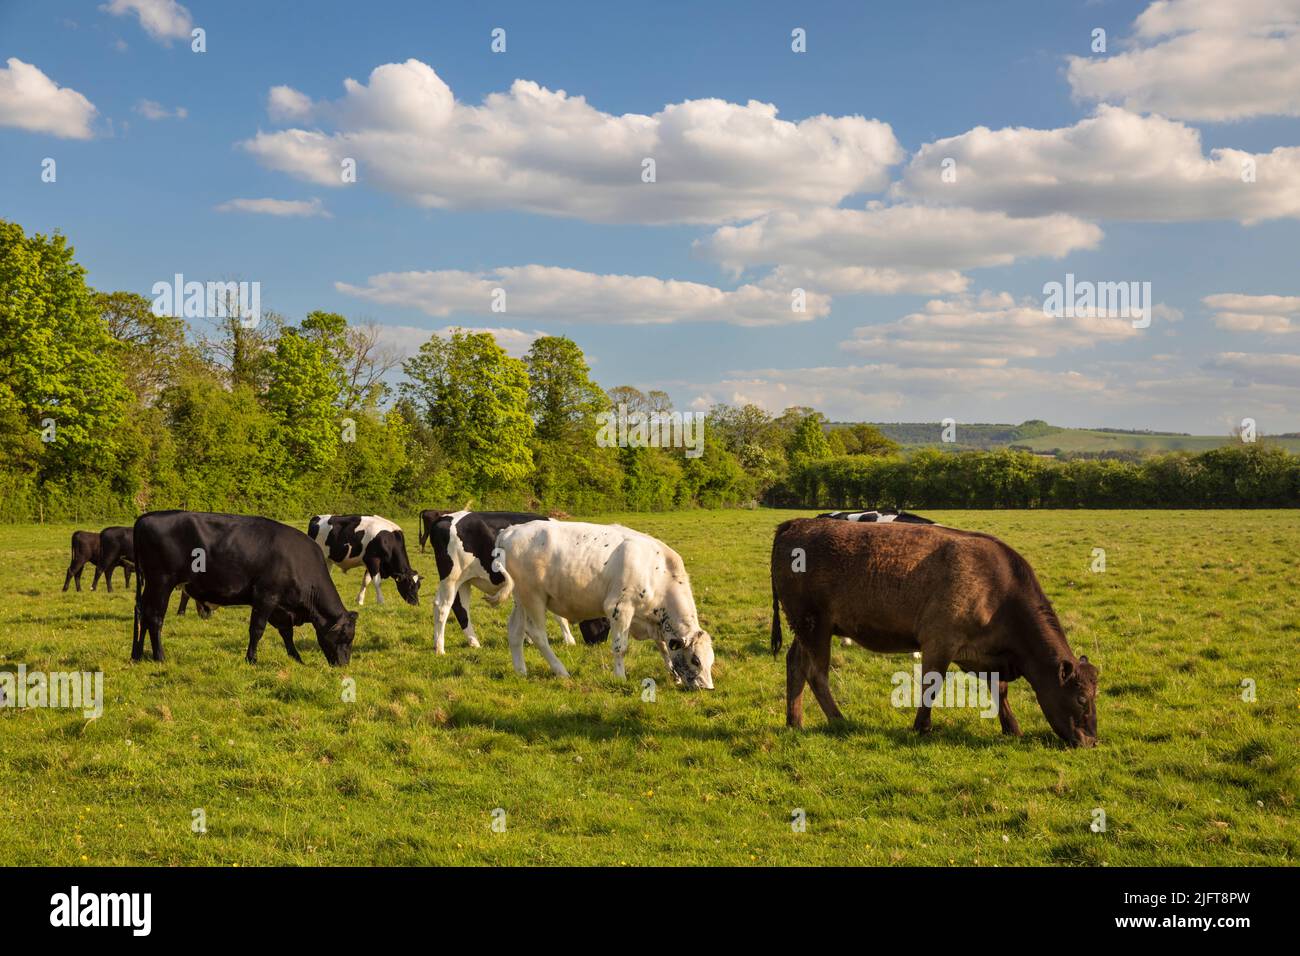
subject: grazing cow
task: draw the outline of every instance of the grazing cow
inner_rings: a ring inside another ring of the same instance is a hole
[[[412,570],[405,547],[404,535],[400,527],[388,519],[375,515],[335,515],[325,514],[311,517],[307,533],[320,547],[326,557],[345,571],[361,564],[365,569],[358,598],[359,606],[364,605],[365,589],[372,581],[378,603],[384,604],[380,583],[382,576],[394,579],[401,597],[412,605],[418,605],[419,575]]]
[[[435,653],[445,654],[445,629],[448,616],[453,612],[471,647],[480,647],[468,611],[471,585],[493,598],[504,581],[504,576],[494,568],[493,550],[497,534],[504,528],[517,524],[536,521],[551,522],[551,518],[540,514],[516,512],[474,512],[462,511],[441,514],[435,520],[430,535],[440,580],[435,611]],[[580,628],[585,643],[594,644],[603,641],[609,632],[608,622],[596,619],[581,621]],[[559,616],[564,643],[575,644],[568,621]]]
[[[85,531],[74,531],[72,538],[72,555],[62,590],[67,591],[70,582],[75,582],[76,590],[81,591],[81,575],[86,563],[92,563],[96,568],[90,589],[95,591],[102,574],[109,594],[113,591],[111,580],[113,570],[119,565],[123,567],[125,583],[129,588],[134,565],[132,529],[119,526],[109,526],[98,533]]]
[[[81,592],[81,576],[85,565],[90,562],[98,567],[101,550],[100,533],[88,531],[78,530],[73,532],[71,542],[71,561],[67,570],[62,590],[66,593],[70,584],[75,581],[76,590]]]
[[[545,617],[548,610],[564,618],[581,620],[602,617],[609,621],[615,676],[625,678],[624,658],[630,637],[655,640],[674,679],[686,687],[712,689],[713,650],[710,635],[700,627],[689,579],[681,557],[660,540],[617,525],[543,521],[509,526],[496,537],[496,553],[506,576],[497,601],[513,595],[516,601],[509,620],[509,639],[515,672],[526,674],[522,648],[526,637],[534,643],[556,675],[567,678],[567,671],[546,642]]]
[[[821,514],[816,517],[850,521],[854,522],[883,523],[893,522],[932,525],[936,523],[931,520],[908,512],[895,509],[884,509],[867,511],[838,511]]]
[[[196,601],[218,606],[246,605],[251,607],[247,661],[256,663],[257,646],[268,623],[279,631],[289,656],[301,663],[292,632],[296,625],[312,624],[321,648],[330,665],[345,665],[350,661],[357,613],[345,610],[319,547],[301,531],[262,517],[182,511],[159,511],[142,515],[135,523],[135,539],[139,561],[131,660],[143,659],[145,634],[149,636],[154,660],[163,661],[162,627],[171,592],[179,585]]]
[[[814,519],[795,519],[777,527],[771,558],[773,610],[771,644],[774,655],[782,644],[780,613],[782,607],[795,636],[787,655],[787,725],[802,726],[802,693],[807,682],[830,721],[843,719],[831,693],[828,676],[832,635],[845,635],[864,648],[884,653],[920,651],[924,675],[945,674],[954,661],[962,671],[983,671],[998,699],[1001,728],[1006,735],[1021,733],[1007,699],[1007,684],[1022,676],[1029,682],[1052,729],[1071,746],[1094,746],[1097,737],[1095,704],[1098,670],[1085,656],[1076,658],[1049,601],[1025,558],[993,536],[935,526],[902,529],[893,523],[850,524]],[[930,705],[919,705],[913,728],[922,733],[931,729]]]

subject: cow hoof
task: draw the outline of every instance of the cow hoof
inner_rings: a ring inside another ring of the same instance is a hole
[[[257,658],[253,655],[246,655],[246,662],[251,665],[255,665],[257,662]]]
[[[481,648],[481,644],[478,640],[474,638],[470,638],[468,642],[468,646],[476,649]]]

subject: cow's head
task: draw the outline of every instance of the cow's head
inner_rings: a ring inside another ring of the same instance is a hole
[[[714,661],[714,655],[710,635],[701,629],[696,629],[690,637],[684,640],[675,636],[667,641],[669,665],[674,678],[685,689],[713,689],[713,682],[711,672]]]
[[[1093,747],[1097,741],[1096,699],[1099,671],[1084,655],[1076,663],[1068,659],[1062,660],[1059,665],[1056,683],[1037,694],[1043,712],[1055,732],[1070,746]]]
[[[409,604],[418,606],[418,594],[421,581],[420,576],[411,568],[407,554],[403,532],[399,530],[391,533],[383,533],[379,536],[383,554],[381,562],[385,575],[394,579],[400,596]]]
[[[318,642],[329,664],[333,666],[345,666],[349,663],[355,634],[355,628],[358,612],[346,612],[326,630],[318,632]]]
[[[412,570],[407,573],[397,576],[395,582],[400,596],[409,604],[418,606],[418,597],[421,580],[420,575]]]

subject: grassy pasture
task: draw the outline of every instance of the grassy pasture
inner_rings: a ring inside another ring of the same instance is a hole
[[[772,529],[791,512],[722,511],[606,516],[663,538],[683,554],[718,655],[715,692],[688,694],[674,690],[654,649],[634,641],[626,684],[612,678],[608,646],[556,648],[574,678],[555,680],[531,647],[527,679],[513,675],[502,614],[475,597],[472,608],[485,647],[471,651],[452,621],[444,658],[432,654],[430,583],[418,609],[402,604],[390,585],[387,605],[362,609],[354,660],[342,671],[327,667],[308,628],[298,631],[305,666],[289,661],[274,631],[264,637],[257,666],[245,664],[247,609],[221,609],[211,621],[167,616],[165,664],[129,664],[132,593],[60,593],[72,526],[0,526],[0,670],[104,671],[105,713],[88,722],[78,710],[0,710],[0,864],[920,864],[1238,865],[1295,863],[1300,852],[1297,773],[1300,512],[930,512],[943,523],[995,533],[1022,552],[1036,568],[1077,650],[1101,666],[1098,748],[1068,751],[1056,742],[1024,682],[1012,686],[1012,702],[1026,735],[1013,741],[973,711],[936,710],[931,738],[913,737],[910,712],[890,706],[890,675],[912,661],[836,645],[832,686],[851,726],[831,733],[809,692],[803,733],[783,730],[783,665],[767,653],[770,607],[767,565]],[[334,572],[345,603],[354,608],[360,576]],[[419,571],[437,580],[431,555],[411,554]],[[1106,573],[1090,573],[1093,548],[1106,549]],[[343,677],[356,679],[356,702],[342,701]],[[655,701],[642,701],[641,680],[659,682]],[[804,833],[790,826],[794,808],[807,812]],[[1240,699],[1245,678],[1255,681],[1257,701]],[[207,833],[191,831],[196,808],[205,812]],[[491,828],[493,809],[505,809],[505,832]],[[1097,807],[1105,811],[1106,831],[1091,830]]]

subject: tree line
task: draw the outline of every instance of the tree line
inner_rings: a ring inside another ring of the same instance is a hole
[[[616,408],[658,416],[674,411],[666,393],[597,385],[580,347],[566,336],[538,337],[521,359],[508,355],[490,334],[461,331],[431,338],[407,359],[385,345],[379,326],[316,310],[296,322],[269,311],[251,324],[232,314],[194,322],[154,311],[151,300],[134,292],[92,290],[64,235],[26,234],[18,224],[0,220],[0,520],[127,520],[144,511],[170,507],[290,516],[324,511],[404,514],[424,507],[504,507],[584,513],[768,504],[813,507],[1100,507],[1293,505],[1300,502],[1300,460],[1274,448],[1251,446],[1125,462],[1051,462],[1019,451],[901,454],[899,446],[871,425],[830,425],[818,411],[796,406],[775,416],[754,405],[716,405],[707,412],[701,456],[670,447],[612,447],[598,440],[600,415]]]

